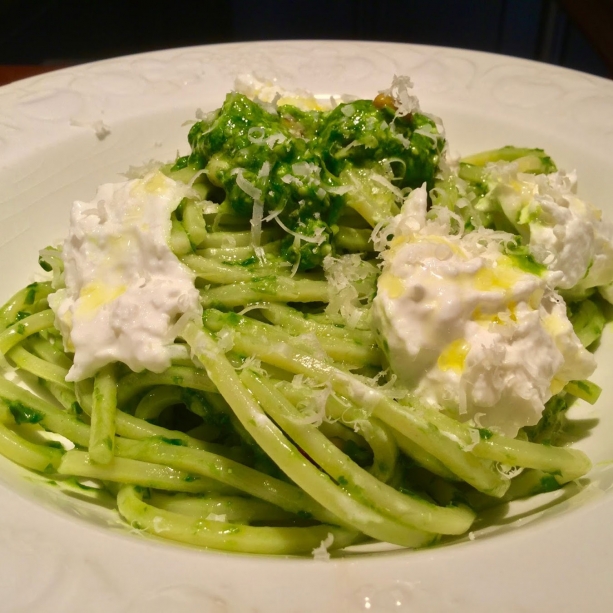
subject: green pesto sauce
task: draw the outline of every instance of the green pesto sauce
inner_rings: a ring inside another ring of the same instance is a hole
[[[547,474],[540,478],[540,484],[530,493],[533,495],[555,491],[561,488],[562,486],[556,479],[553,474]]]
[[[535,426],[527,426],[522,429],[527,435],[530,441],[546,445],[554,444],[559,434],[563,430],[566,420],[566,412],[568,408],[568,402],[566,393],[560,393],[549,399],[545,404],[545,408],[539,421]]]
[[[43,413],[25,405],[17,401],[8,401],[7,403],[10,411],[14,419],[17,424],[29,423],[34,424],[41,422],[44,418]]]
[[[193,125],[188,136],[192,154],[178,159],[171,170],[176,171],[189,167],[193,170],[204,169],[209,182],[224,191],[223,206],[229,207],[237,215],[251,220],[255,200],[263,205],[264,215],[279,210],[278,220],[291,231],[317,240],[298,240],[290,232],[281,240],[281,257],[294,264],[299,261],[298,270],[309,270],[321,265],[325,256],[333,253],[332,228],[345,204],[345,197],[328,190],[344,186],[345,171],[353,169],[369,169],[385,175],[385,161],[395,176],[389,177],[398,188],[421,186],[425,182],[432,188],[444,142],[431,119],[419,113],[397,118],[391,108],[379,108],[369,99],[339,105],[332,111],[302,111],[290,105],[281,106],[274,112],[270,112],[241,94],[231,92],[220,109]]]
[[[529,250],[528,247],[520,243],[519,237],[518,236],[514,242],[510,242],[505,245],[505,253],[513,262],[517,267],[523,271],[540,277],[547,269],[545,266],[537,262]]]
[[[188,409],[200,417],[203,425],[214,426],[221,429],[226,429],[230,427],[230,418],[228,414],[215,409],[208,401],[205,395],[199,391],[188,388],[183,388],[181,393],[183,402]],[[185,445],[185,443],[179,439],[168,439],[161,437],[166,443],[176,445]]]
[[[223,263],[227,265],[234,266],[239,266],[247,268],[258,264],[258,260],[256,256],[252,256],[243,260],[238,262],[234,261],[224,261]]]
[[[38,261],[39,265],[43,270],[47,272],[51,272],[52,270],[52,266],[45,261],[42,257],[39,257]]]
[[[134,487],[134,491],[139,495],[145,500],[149,499],[151,497],[151,493],[149,488],[143,486],[137,485],[135,486]]]
[[[38,286],[37,282],[32,284],[28,286],[28,291],[25,297],[24,304],[29,305],[35,304],[34,303],[36,296]]]
[[[361,467],[372,465],[373,455],[371,450],[358,445],[352,440],[350,439],[346,441],[345,440],[341,450],[352,460]]]
[[[176,446],[186,446],[186,443],[180,439],[174,438],[169,438],[162,436],[159,437],[159,438],[161,442],[171,445]]]
[[[493,435],[493,432],[488,429],[484,428],[479,428],[478,431],[479,431],[479,435],[481,440],[486,440],[490,439]]]

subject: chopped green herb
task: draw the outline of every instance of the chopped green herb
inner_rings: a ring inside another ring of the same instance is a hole
[[[175,438],[168,438],[160,435],[159,440],[160,440],[165,443],[170,445],[177,446],[186,446],[186,444],[183,440]]]
[[[37,410],[27,406],[17,401],[10,401],[7,403],[17,425],[18,424],[28,423],[33,424],[41,422],[44,418],[44,414]]]
[[[480,428],[478,429],[481,440],[486,440],[490,439],[493,435],[493,432],[488,429],[484,428]]]

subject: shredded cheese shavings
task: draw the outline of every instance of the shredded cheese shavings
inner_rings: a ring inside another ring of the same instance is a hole
[[[391,96],[395,101],[397,108],[396,116],[402,117],[420,110],[418,98],[409,92],[413,88],[413,84],[410,78],[406,76],[400,76],[394,75],[392,82],[391,87],[380,92]]]
[[[370,176],[371,180],[376,182],[387,188],[389,191],[393,193],[396,198],[400,201],[402,201],[404,197],[401,190],[380,174],[373,172]]]
[[[359,293],[353,283],[362,280],[368,276],[368,272],[362,265],[362,260],[358,254],[349,254],[335,258],[327,255],[323,262],[324,271],[329,284],[330,301],[325,311],[330,314],[339,313],[347,322],[350,327],[355,328],[364,314],[364,309],[360,306]]]
[[[334,537],[332,533],[328,533],[327,537],[323,540],[319,546],[313,549],[312,554],[314,559],[319,560],[330,560],[330,553],[328,552],[328,548],[331,547],[334,541]]]
[[[250,182],[244,177],[244,168],[236,168],[230,172],[231,174],[236,175],[236,182],[238,187],[253,199],[260,201],[262,200],[262,191]]]
[[[223,327],[217,334],[217,345],[219,349],[225,353],[229,351],[233,348],[234,344],[234,329],[227,327]]]
[[[247,136],[248,136],[249,141],[255,144],[262,144],[265,142],[266,138],[265,128],[260,126],[254,127],[249,128]]]
[[[251,227],[251,239],[253,248],[256,255],[260,261],[265,261],[265,253],[261,245],[262,222],[263,216],[262,191],[246,179],[243,173],[245,169],[237,168],[231,172],[236,175],[237,186],[249,196],[253,199],[252,217],[250,221]]]
[[[301,234],[289,229],[279,218],[278,215],[274,217],[275,220],[283,230],[289,234],[293,235],[296,239],[302,240],[308,243],[321,244],[321,237],[313,236],[309,236]]]
[[[283,210],[282,207],[281,209],[277,209],[268,214],[267,216],[263,218],[262,222],[267,222],[272,220],[276,218],[280,215]]]
[[[261,261],[265,260],[265,254],[264,250],[261,246],[262,220],[263,216],[263,204],[258,200],[254,200],[252,216],[250,223],[251,225],[251,239],[254,251],[259,260]]]

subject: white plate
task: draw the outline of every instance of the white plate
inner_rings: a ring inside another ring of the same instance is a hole
[[[348,93],[369,96],[388,86],[394,73],[411,75],[424,110],[443,116],[452,149],[467,153],[509,144],[544,147],[563,168],[579,170],[580,194],[613,215],[613,83],[599,78],[537,63],[469,51],[395,44],[317,41],[237,44],[165,51],[80,66],[15,83],[0,90],[0,302],[33,278],[38,249],[63,237],[72,200],[92,198],[97,184],[118,179],[118,173],[153,158],[166,160],[187,149],[185,121],[198,109],[217,108],[239,72],[278,77],[286,87],[304,87],[319,94]],[[128,533],[112,515],[66,497],[6,461],[0,461],[0,610],[10,612],[53,611],[122,612],[260,612],[264,613],[366,611],[371,613],[428,612],[610,611],[613,604],[613,498],[607,493],[613,477],[613,383],[607,373],[613,364],[613,337],[608,330],[598,353],[600,367],[594,379],[606,389],[595,408],[578,407],[576,415],[601,422],[578,444],[595,462],[590,484],[539,501],[540,507],[514,523],[477,533],[475,540],[417,552],[399,551],[324,561],[244,556],[197,550]],[[103,141],[97,138],[93,125],[100,120],[112,131]]]

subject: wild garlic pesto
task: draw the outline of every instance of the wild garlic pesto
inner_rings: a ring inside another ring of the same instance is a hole
[[[332,110],[304,111],[289,105],[266,108],[237,92],[229,93],[220,109],[210,113],[191,128],[188,139],[192,150],[189,155],[179,158],[171,170],[176,171],[188,167],[196,171],[203,170],[209,183],[222,189],[222,208],[246,219],[254,218],[254,207],[262,206],[260,217],[274,216],[283,227],[291,231],[281,240],[281,256],[303,272],[320,266],[327,255],[334,255],[336,250],[332,239],[345,203],[359,209],[361,198],[384,201],[383,214],[397,213],[397,207],[389,186],[399,191],[425,184],[432,186],[445,143],[433,120],[417,111],[400,117],[390,99],[357,101],[340,104]]]

